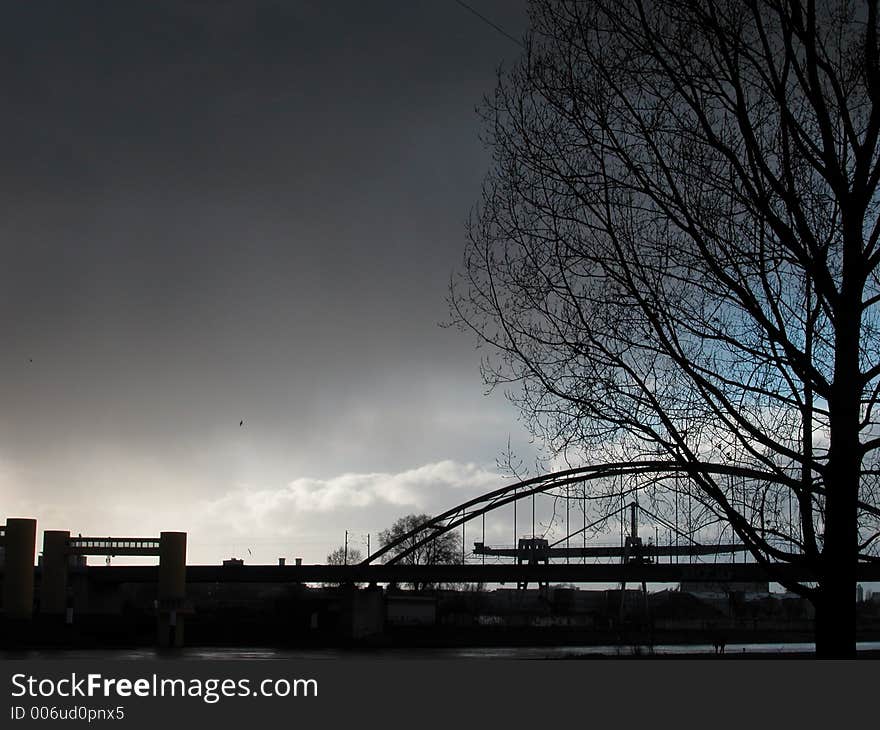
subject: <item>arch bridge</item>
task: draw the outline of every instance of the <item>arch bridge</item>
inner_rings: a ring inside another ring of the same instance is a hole
[[[817,577],[805,561],[776,562],[759,555],[753,563],[726,563],[678,564],[677,558],[750,552],[744,543],[702,544],[670,522],[632,501],[554,542],[538,537],[521,538],[514,547],[495,548],[485,545],[485,515],[523,499],[596,480],[618,477],[706,474],[722,474],[746,479],[767,480],[768,475],[760,470],[727,465],[678,463],[665,461],[607,463],[559,471],[512,483],[459,504],[432,518],[373,552],[357,566],[365,574],[379,574],[380,563],[386,568],[398,566],[425,573],[460,575],[460,580],[474,580],[483,575],[487,581],[498,580],[497,576],[515,576],[521,588],[529,578],[543,584],[549,579],[573,582],[641,582],[793,580],[814,581]],[[417,566],[411,564],[413,555],[438,537],[479,518],[483,520],[484,542],[475,542],[473,554],[483,558],[484,565],[464,565],[464,538],[462,542],[462,564],[458,566]],[[570,539],[599,525],[629,510],[630,531],[620,546],[596,546],[570,547]],[[685,540],[685,544],[644,544],[638,535],[637,520],[640,512]],[[858,580],[880,579],[880,561],[859,563]],[[495,566],[485,565],[486,556],[514,558],[517,565]],[[582,558],[582,565],[551,565],[550,560],[555,558]],[[586,558],[620,558],[617,565],[586,563]],[[663,557],[669,558],[667,565],[660,564]]]

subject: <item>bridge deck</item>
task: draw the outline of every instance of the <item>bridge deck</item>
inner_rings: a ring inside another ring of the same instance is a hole
[[[747,551],[748,548],[741,544],[721,544],[717,545],[693,545],[671,546],[642,545],[636,552],[633,548],[623,548],[619,546],[556,547],[540,548],[535,551],[539,555],[547,554],[550,558],[573,558],[622,557],[637,552],[641,555],[655,560],[659,557],[690,556],[724,554],[730,554]],[[530,551],[512,547],[492,547],[476,543],[473,555],[481,555],[505,557],[529,557]]]

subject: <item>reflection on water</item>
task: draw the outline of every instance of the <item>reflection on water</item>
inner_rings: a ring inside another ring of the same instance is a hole
[[[684,655],[704,655],[715,654],[711,644],[689,645],[625,646],[493,647],[445,648],[393,648],[364,650],[318,649],[229,648],[219,647],[187,648],[171,652],[149,648],[110,650],[59,650],[8,652],[0,652],[0,659],[111,659],[128,660],[168,658],[194,660],[274,660],[281,659],[314,660],[346,658],[391,659],[561,659],[596,656],[626,657],[656,655],[672,658]],[[725,654],[769,655],[806,654],[814,652],[816,646],[810,642],[800,643],[767,643],[727,644]],[[857,651],[880,651],[880,642],[857,642]]]

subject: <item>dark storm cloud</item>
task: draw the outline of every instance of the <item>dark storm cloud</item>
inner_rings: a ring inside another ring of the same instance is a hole
[[[487,31],[445,4],[369,4],[369,14],[359,3],[346,10],[292,3],[251,9],[245,4],[109,4],[99,12],[83,13],[83,3],[62,3],[49,13],[38,3],[15,8],[23,19],[4,25],[12,114],[3,115],[4,190],[17,204],[13,219],[27,243],[13,247],[21,260],[41,270],[53,292],[71,289],[71,273],[149,300],[149,309],[163,320],[181,297],[196,296],[182,285],[196,272],[207,286],[231,280],[289,288],[318,297],[327,278],[355,288],[351,301],[378,275],[400,286],[430,273],[461,245],[461,223],[472,200],[472,187],[486,165],[477,143],[472,107],[484,91],[501,44],[495,53],[486,53]],[[151,296],[142,282],[131,293],[125,285],[144,277],[170,297]]]
[[[466,218],[488,164],[473,108],[493,87],[496,67],[515,58],[521,49],[454,3],[177,2],[4,2],[0,38],[4,113],[0,116],[1,190],[6,206],[0,221],[0,329],[4,336],[0,398],[0,465],[19,491],[37,495],[42,505],[93,489],[125,502],[136,490],[127,481],[189,495],[247,483],[266,488],[304,477],[330,477],[349,471],[403,470],[445,459],[491,463],[515,424],[506,405],[483,398],[472,340],[435,325],[446,317],[444,298],[449,275],[460,259]],[[483,1],[474,5],[516,36],[526,27],[520,3]]]

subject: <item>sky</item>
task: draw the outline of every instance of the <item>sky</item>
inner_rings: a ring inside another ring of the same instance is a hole
[[[350,533],[353,548],[406,513],[435,513],[505,482],[495,462],[509,444],[528,461],[533,449],[513,407],[499,393],[486,397],[473,337],[439,325],[448,319],[447,289],[464,253],[465,225],[490,164],[475,106],[495,88],[497,70],[514,64],[522,48],[454,0],[416,2],[224,1],[33,2],[4,2],[0,38],[2,80],[0,266],[0,517],[37,517],[38,527],[88,535],[153,536],[164,530],[188,531],[190,563],[216,563],[232,555],[257,564],[295,557],[318,563]],[[517,39],[527,30],[525,0],[473,0],[469,5]],[[499,526],[486,542],[510,543],[513,525]]]
[[[33,517],[45,528],[93,536],[155,536],[165,529],[186,531],[190,564],[216,564],[228,557],[273,564],[280,557],[318,563],[345,541],[365,555],[381,531],[406,514],[435,514],[512,480],[496,463],[509,448],[529,466],[537,450],[504,393],[486,394],[474,338],[448,326],[447,288],[465,253],[465,227],[491,163],[476,108],[495,88],[498,71],[516,64],[528,24],[525,0],[470,0],[471,11],[455,0],[345,2],[318,0],[128,0],[121,2],[0,1],[0,95],[0,194],[5,204],[0,225],[0,518]],[[521,505],[515,524],[511,507],[488,516],[485,536],[471,523],[465,541],[504,546],[532,532],[530,505]],[[549,497],[537,504],[537,532],[557,539],[566,534]]]

